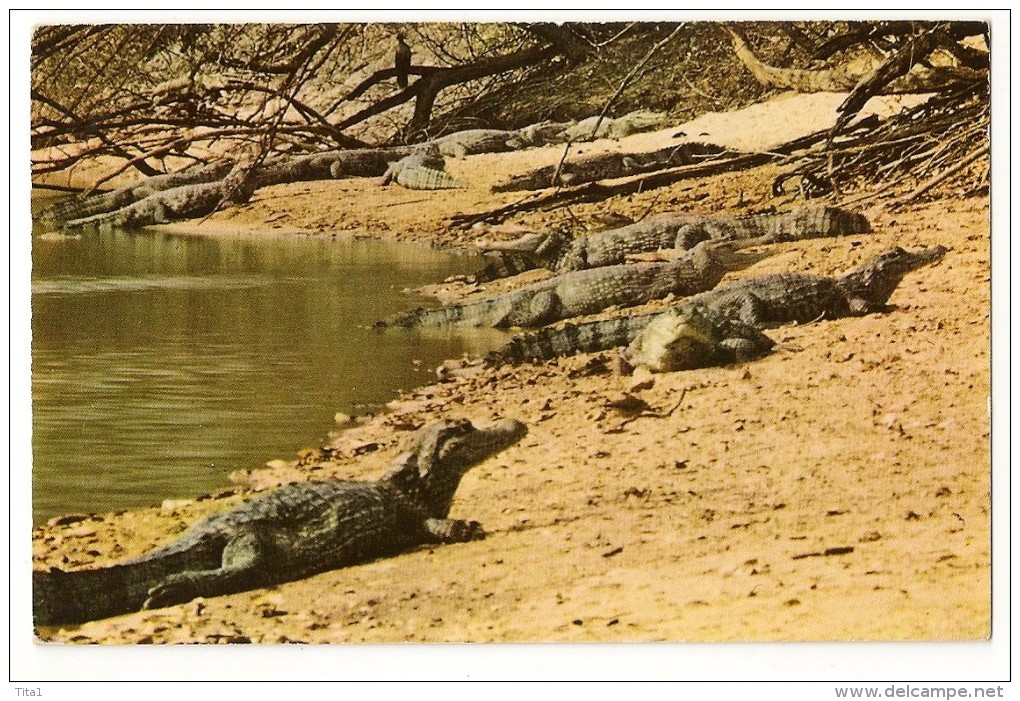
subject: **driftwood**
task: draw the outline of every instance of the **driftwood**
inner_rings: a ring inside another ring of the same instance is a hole
[[[724,24],[723,28],[731,37],[736,55],[758,81],[767,87],[794,90],[800,92],[846,92],[854,90],[864,81],[872,82],[883,94],[940,92],[948,87],[975,80],[982,72],[969,66],[943,65],[926,65],[922,62],[936,47],[953,44],[953,38],[939,25],[912,40],[898,52],[889,58],[872,53],[845,62],[834,68],[818,70],[783,68],[766,64],[755,55],[742,31],[734,25]],[[899,70],[883,81],[875,73],[888,72],[889,65],[896,65]]]
[[[591,183],[577,187],[562,188],[543,195],[531,195],[511,204],[492,210],[480,213],[457,215],[450,219],[453,225],[467,228],[481,222],[501,222],[510,216],[521,212],[539,210],[547,211],[579,203],[600,201],[616,196],[632,194],[670,185],[686,179],[703,177],[755,167],[773,162],[786,160],[790,155],[821,143],[827,137],[828,129],[807,135],[778,146],[767,152],[725,152],[719,157],[699,163],[655,172],[646,176],[615,184]],[[876,126],[879,120],[872,116],[861,120],[854,125],[855,130]]]
[[[776,186],[781,188],[783,180],[799,177],[826,185],[840,204],[847,205],[886,196],[910,200],[921,196],[935,188],[953,188],[957,194],[980,194],[987,186],[987,176],[976,163],[989,152],[989,113],[988,86],[985,81],[979,81],[960,91],[933,96],[927,101],[866,128],[843,134],[827,148],[803,152],[789,160],[791,170],[777,178]]]

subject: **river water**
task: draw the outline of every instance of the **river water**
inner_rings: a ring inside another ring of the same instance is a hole
[[[398,391],[432,382],[435,368],[443,359],[482,353],[500,342],[494,332],[417,333],[404,330],[378,331],[368,328],[374,320],[429,302],[402,290],[480,268],[478,259],[413,245],[298,237],[203,237],[111,230],[62,239],[38,230],[34,233],[32,277],[33,514],[36,523],[60,513],[110,511],[157,504],[167,498],[189,498],[228,485],[228,472],[260,466],[270,459],[291,457],[301,448],[319,444],[334,424],[334,412],[363,413],[390,401]]]

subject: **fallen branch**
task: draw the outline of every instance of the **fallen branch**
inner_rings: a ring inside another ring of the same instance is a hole
[[[844,102],[837,108],[840,115],[830,132],[827,143],[831,143],[835,137],[864,106],[870,98],[878,94],[892,82],[910,72],[916,63],[923,61],[936,47],[941,34],[937,26],[913,39],[858,82]]]
[[[978,159],[989,153],[989,147],[985,145],[972,152],[970,155],[933,177],[910,193],[901,199],[902,202],[913,200],[953,175],[962,170]]]
[[[590,138],[594,139],[602,122],[611,106],[617,100],[624,90],[634,77],[660,48],[661,48],[676,36],[686,25],[686,23],[680,23],[667,37],[656,43],[636,65],[631,70],[624,78],[619,85],[614,93],[605,104],[595,124]]]
[[[599,128],[604,120],[608,111],[634,77],[659,49],[667,43],[684,27],[686,23],[680,23],[668,36],[654,45],[623,79],[612,96],[605,103],[593,127],[589,140],[595,139],[598,133]],[[560,176],[562,168],[572,144],[572,140],[568,140],[565,146],[564,151],[551,179],[550,186],[555,186],[560,183]]]
[[[523,200],[486,212],[453,216],[450,221],[452,225],[466,227],[481,221],[503,221],[510,215],[543,208],[547,211],[576,203],[600,201],[616,196],[634,194],[641,191],[662,187],[687,179],[707,176],[759,166],[784,158],[795,152],[815,145],[826,137],[828,130],[822,130],[791,141],[777,147],[768,152],[744,153],[665,170],[617,184],[589,183],[580,187],[559,189],[551,193],[531,200]],[[874,124],[878,119],[869,118],[861,124]]]

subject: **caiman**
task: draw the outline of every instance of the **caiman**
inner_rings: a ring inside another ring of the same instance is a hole
[[[336,150],[298,156],[275,157],[249,170],[236,160],[224,159],[204,167],[170,174],[155,176],[108,193],[65,200],[44,213],[43,218],[68,228],[99,227],[107,225],[134,228],[180,219],[195,218],[208,215],[223,201],[244,201],[257,189],[271,185],[336,178],[383,176],[389,164],[411,153],[410,147],[389,148]],[[233,192],[235,183],[230,182],[232,172],[243,176],[245,183],[239,192]]]
[[[645,326],[620,356],[623,363],[631,368],[643,368],[653,373],[667,372],[746,362],[767,354],[776,344],[758,328],[719,313],[700,304],[687,304],[659,314]]]
[[[459,158],[474,154],[500,152],[516,150],[528,145],[524,138],[519,132],[499,129],[470,129],[449,134],[435,139],[429,142],[437,147],[442,155]]]
[[[488,243],[478,246],[485,253],[501,253],[513,259],[516,269],[544,267],[559,272],[571,271],[625,263],[628,255],[667,249],[688,249],[705,240],[738,240],[763,237],[769,243],[870,233],[871,225],[863,214],[839,208],[826,206],[807,206],[780,213],[762,213],[738,216],[687,214],[666,215],[571,240],[559,232],[531,234],[512,241]]]
[[[246,203],[258,185],[243,164],[237,161],[222,179],[211,182],[198,182],[155,191],[122,207],[63,222],[63,226],[68,229],[117,227],[130,229],[182,219],[194,218],[212,214],[220,205]],[[134,192],[144,192],[139,188]]]
[[[670,127],[674,122],[668,113],[645,110],[636,110],[617,118],[594,116],[582,120],[576,124],[565,129],[561,135],[562,141],[584,141],[603,138],[618,139],[637,133]]]
[[[884,252],[840,276],[825,277],[803,273],[782,273],[745,279],[689,298],[675,306],[682,309],[699,305],[730,318],[760,328],[789,323],[857,316],[883,311],[891,295],[908,273],[941,260],[947,251],[946,247],[937,246],[912,253],[899,247]],[[487,365],[501,365],[611,349],[629,345],[663,311],[567,325],[561,328],[544,329],[514,338],[504,348],[491,352],[486,358]]]
[[[399,553],[423,544],[464,542],[485,537],[479,523],[447,518],[460,479],[472,466],[516,443],[527,433],[525,425],[507,418],[486,428],[476,428],[467,420],[435,422],[421,429],[409,451],[398,458],[386,474],[375,482],[325,481],[290,484],[228,512],[207,517],[179,539],[151,553],[107,567],[68,572],[57,569],[33,572],[33,605],[36,626],[74,624],[144,609],[151,609],[300,579],[323,572]]]
[[[464,188],[466,184],[446,171],[445,161],[435,145],[429,144],[416,148],[414,153],[390,164],[380,183],[384,185],[394,182],[409,189],[422,190],[430,190]]]
[[[520,129],[518,133],[523,141],[528,145],[539,146],[564,142],[566,138],[562,133],[578,124],[576,120],[561,122],[546,120]]]
[[[670,295],[685,296],[711,289],[718,284],[726,273],[756,262],[765,256],[735,251],[736,244],[705,242],[673,261],[612,266],[591,270],[582,270],[555,276],[510,292],[481,300],[431,309],[418,309],[386,321],[377,322],[376,326],[440,326],[451,325],[500,328],[541,326],[563,319],[601,312],[612,306],[635,306]]]
[[[543,189],[561,185],[572,186],[603,180],[621,178],[686,165],[723,154],[726,150],[716,144],[684,143],[649,152],[611,153],[591,155],[569,160],[559,165],[549,165],[510,178],[507,182],[494,185],[491,189],[495,192],[502,192]]]

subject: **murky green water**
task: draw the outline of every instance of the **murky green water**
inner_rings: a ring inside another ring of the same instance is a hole
[[[367,327],[376,319],[428,302],[401,290],[478,268],[478,260],[408,245],[295,238],[209,238],[109,231],[63,240],[34,235],[32,289],[33,509],[36,522],[66,512],[99,512],[150,505],[167,498],[190,497],[227,485],[227,474],[235,469],[257,467],[269,459],[293,456],[300,448],[317,444],[332,427],[335,411],[358,412],[390,401],[398,390],[430,382],[441,359],[486,351],[498,342],[493,333],[418,334],[404,331],[378,332]]]

